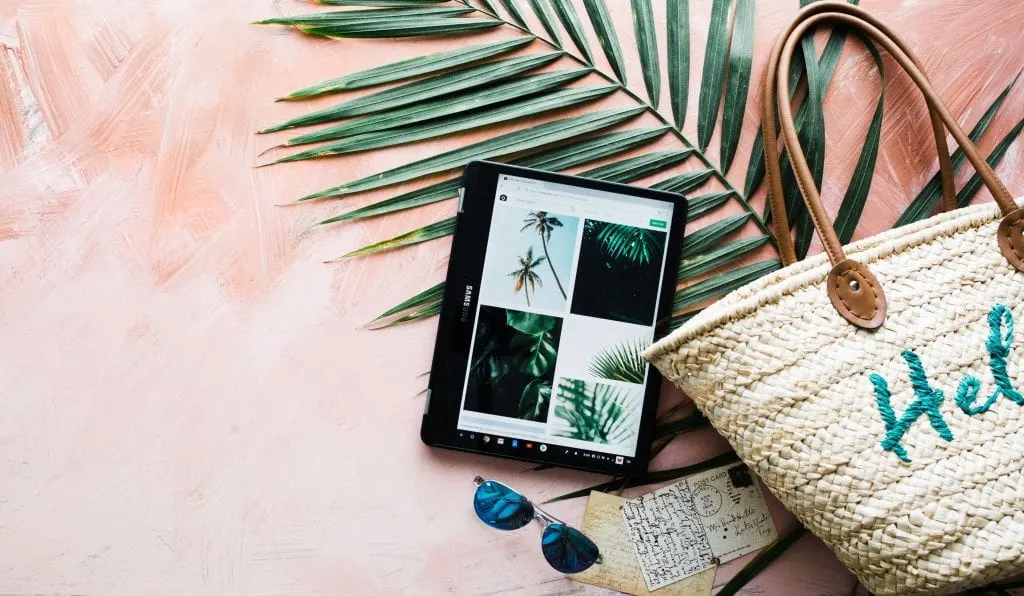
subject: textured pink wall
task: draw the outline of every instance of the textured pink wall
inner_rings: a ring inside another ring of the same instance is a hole
[[[541,499],[599,481],[597,476],[559,471],[525,472],[525,465],[426,449],[417,438],[435,321],[379,332],[361,328],[380,310],[441,279],[448,242],[438,241],[391,254],[325,265],[321,261],[440,218],[454,210],[450,202],[364,223],[311,230],[317,218],[391,195],[387,190],[338,202],[278,208],[292,198],[435,152],[454,142],[422,143],[370,154],[255,170],[256,154],[276,140],[252,135],[257,128],[308,111],[312,104],[273,103],[271,99],[305,84],[462,41],[334,41],[309,39],[283,29],[250,27],[248,21],[311,8],[295,0],[0,0],[0,592],[65,592],[103,594],[572,593],[589,590],[559,577],[543,563],[533,530],[505,535],[481,527],[470,508],[473,474],[496,476]],[[907,36],[953,111],[971,125],[1020,67],[1024,48],[1024,2],[863,1]],[[886,228],[936,168],[922,107],[907,80],[893,72],[873,196],[858,237]],[[850,43],[826,102],[829,142],[824,196],[837,206],[859,151],[878,88],[871,61]],[[807,538],[751,585],[769,594],[847,594],[854,581],[817,541]],[[724,449],[712,432],[701,432],[677,442],[656,462],[660,467],[693,462]],[[798,2],[759,2],[757,39],[759,60]],[[982,147],[986,150],[1024,115],[1024,90],[1014,90]],[[692,1],[695,85],[710,1]],[[1024,192],[1019,143],[999,168],[1012,192]],[[732,177],[740,183],[755,128],[753,102]],[[633,27],[625,0],[609,0],[627,42]],[[553,506],[553,512],[578,523],[583,501]],[[631,81],[642,81],[633,51],[627,51]],[[656,2],[660,25],[665,3]]]

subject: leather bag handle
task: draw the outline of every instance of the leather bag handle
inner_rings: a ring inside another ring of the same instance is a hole
[[[879,328],[885,318],[887,305],[884,293],[876,278],[865,266],[847,257],[823,206],[798,138],[789,101],[789,84],[787,75],[795,46],[806,32],[820,23],[828,21],[860,31],[884,48],[904,69],[924,94],[932,117],[942,176],[944,205],[947,209],[954,207],[952,171],[942,129],[944,123],[991,192],[1003,215],[997,236],[999,248],[1010,264],[1018,270],[1024,271],[1024,209],[1018,209],[1010,194],[950,114],[905,46],[894,33],[861,8],[842,2],[817,2],[803,9],[775,44],[766,71],[762,111],[765,159],[770,201],[779,249],[784,265],[792,264],[796,259],[789,228],[781,181],[775,113],[776,108],[800,192],[832,266],[827,283],[828,294],[836,310],[852,324],[867,329]]]
[[[956,195],[953,170],[945,135],[945,128],[930,98],[926,94],[925,99],[927,104],[938,156],[940,185],[943,211],[950,211],[956,209]],[[921,65],[910,51],[892,31],[870,14],[850,4],[835,2],[818,2],[801,11],[780,37],[780,41],[788,39],[801,22],[819,13],[837,11],[857,16],[889,36],[908,56],[920,71]],[[765,100],[762,104],[762,119],[773,118],[769,127],[773,133],[764,148],[766,155],[770,155],[769,162],[779,163],[779,157],[774,115],[776,97],[773,78],[776,70],[771,69],[778,64],[770,62],[763,88]],[[789,232],[788,220],[783,223],[784,228],[778,228],[779,232],[786,231],[786,238],[779,241],[782,260],[785,265],[791,264],[797,260]],[[780,179],[780,176],[774,176],[769,180]],[[782,195],[781,191],[772,196]],[[848,6],[854,10],[847,11]]]

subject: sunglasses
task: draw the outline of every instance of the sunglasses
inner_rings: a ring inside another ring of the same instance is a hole
[[[567,574],[582,572],[601,560],[598,546],[581,532],[565,524],[533,504],[530,500],[508,486],[493,480],[485,480],[478,476],[473,479],[477,487],[474,498],[474,508],[479,518],[490,527],[501,530],[516,530],[536,519],[544,527],[541,546],[544,557],[554,569]]]

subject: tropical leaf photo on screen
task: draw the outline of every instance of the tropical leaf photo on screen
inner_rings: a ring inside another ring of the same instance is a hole
[[[479,322],[473,348],[470,368],[466,386],[465,409],[482,413],[537,422],[546,422],[548,414],[548,403],[554,379],[555,364],[558,354],[562,320],[556,317],[483,305],[480,310]]]

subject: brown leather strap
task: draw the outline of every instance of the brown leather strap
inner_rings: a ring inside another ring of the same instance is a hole
[[[883,24],[868,13],[850,4],[838,2],[819,2],[809,6],[800,12],[787,29],[780,36],[772,54],[765,76],[763,110],[763,120],[769,123],[763,128],[766,132],[764,149],[767,157],[769,176],[769,191],[772,197],[782,197],[779,168],[775,167],[773,176],[772,165],[778,166],[779,153],[777,147],[774,113],[775,107],[775,83],[773,79],[778,71],[778,60],[785,41],[791,37],[797,26],[810,17],[823,12],[841,12],[857,16],[875,27],[893,39],[905,53],[910,54],[905,45]],[[945,129],[931,99],[925,96],[935,140],[939,163],[939,172],[942,195],[942,206],[944,210],[956,209],[956,201],[953,171],[945,136]],[[778,232],[781,257],[785,265],[797,261],[791,238],[782,232],[789,230],[787,219]],[[771,186],[771,180],[779,181],[777,190]],[[920,65],[911,54],[911,59],[915,61],[915,65],[920,69]],[[773,204],[773,219],[775,214]]]
[[[796,260],[789,228],[781,182],[775,114],[776,107],[800,191],[833,268],[828,284],[829,297],[843,317],[861,328],[877,328],[885,318],[886,300],[878,282],[866,267],[847,258],[824,208],[800,145],[788,99],[789,95],[788,72],[795,45],[808,30],[822,22],[829,21],[860,31],[887,50],[906,71],[924,94],[930,110],[940,156],[944,202],[947,209],[954,206],[951,167],[941,128],[944,123],[992,193],[1004,216],[999,235],[999,248],[1013,266],[1024,272],[1024,239],[1019,228],[1024,228],[1024,212],[1008,217],[1018,211],[1009,193],[949,113],[906,48],[894,33],[858,7],[842,2],[819,2],[810,5],[802,11],[777,42],[770,57],[765,79],[762,121],[769,194],[780,252],[784,264],[790,264]]]
[[[844,2],[817,2],[804,8],[777,41],[769,59],[765,77],[762,123],[765,141],[764,147],[772,214],[783,264],[791,264],[797,260],[786,216],[779,170],[777,134],[775,128],[776,98],[788,97],[788,80],[783,74],[788,72],[794,48],[804,33],[825,20],[862,31],[888,50],[924,92],[928,105],[938,150],[940,178],[942,183],[943,207],[948,210],[955,208],[955,193],[943,126],[944,121],[978,170],[1004,213],[1016,208],[1009,194],[978,154],[974,145],[953,120],[919,67],[920,63],[910,55],[905,44],[888,28],[861,8]],[[789,102],[778,100],[779,118],[787,146],[796,147],[791,156],[799,186],[813,218],[821,222],[827,222],[827,215],[823,209],[806,159],[802,154]],[[835,264],[846,258],[832,225],[819,226],[816,221],[816,227],[830,261]]]

